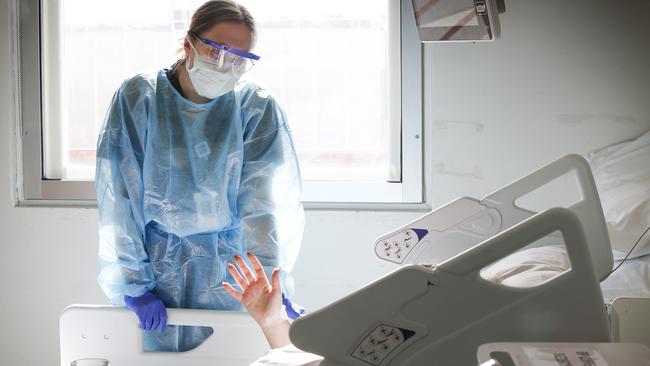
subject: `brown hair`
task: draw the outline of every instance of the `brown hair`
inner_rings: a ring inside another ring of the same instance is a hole
[[[254,43],[256,36],[256,27],[254,19],[248,10],[243,6],[232,0],[210,0],[201,5],[193,14],[187,35],[190,37],[198,36],[211,28],[215,25],[220,23],[227,22],[239,23],[245,25],[251,32]],[[184,56],[171,68],[176,72],[178,67],[186,62]]]
[[[193,14],[188,32],[189,36],[197,36],[213,27],[216,24],[224,22],[231,22],[243,24],[248,27],[255,40],[256,29],[255,22],[249,11],[243,6],[231,0],[212,0],[206,2],[197,9]]]

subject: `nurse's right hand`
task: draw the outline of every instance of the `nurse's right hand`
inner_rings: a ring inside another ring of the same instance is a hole
[[[142,295],[137,297],[132,297],[125,294],[124,299],[126,306],[136,314],[139,320],[141,329],[152,331],[159,327],[161,333],[165,331],[167,324],[167,313],[163,302],[151,292],[147,292]]]

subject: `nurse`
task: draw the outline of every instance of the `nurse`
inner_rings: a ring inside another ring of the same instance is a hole
[[[291,288],[290,272],[297,257],[302,237],[304,218],[300,197],[301,188],[298,163],[286,117],[276,101],[265,89],[239,79],[260,58],[252,52],[256,34],[254,19],[244,7],[230,0],[207,1],[194,13],[184,43],[185,56],[169,68],[153,74],[141,74],[126,80],[115,93],[98,140],[96,186],[99,221],[100,286],[113,304],[125,305],[136,313],[145,332],[145,351],[186,351],[201,343],[213,330],[204,328],[167,326],[165,307],[203,309],[244,310],[238,300],[228,295],[222,282],[236,282],[227,268],[227,262],[240,262],[248,251],[258,258],[263,269],[269,276],[275,267],[280,267],[283,288]]]

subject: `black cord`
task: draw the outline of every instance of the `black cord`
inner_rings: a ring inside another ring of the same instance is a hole
[[[611,274],[619,268],[620,268],[622,264],[626,261],[636,247],[640,242],[643,237],[650,231],[650,227],[648,227],[639,238],[633,246],[628,252],[627,254],[619,264],[603,279],[603,281],[607,279]]]

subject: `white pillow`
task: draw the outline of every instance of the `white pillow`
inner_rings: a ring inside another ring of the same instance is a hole
[[[591,166],[602,205],[612,247],[616,258],[622,258],[650,225],[650,131],[634,140],[622,143],[589,153],[586,157]],[[650,254],[650,235],[646,234],[641,240],[629,258]]]

